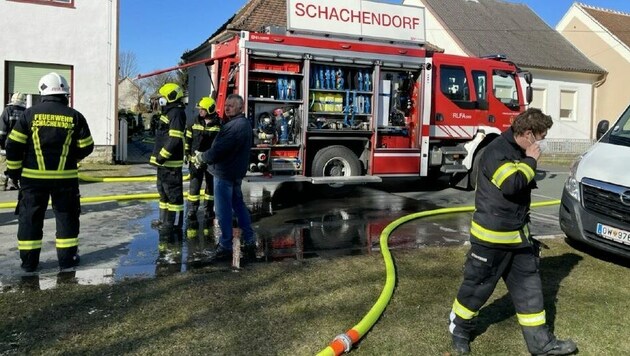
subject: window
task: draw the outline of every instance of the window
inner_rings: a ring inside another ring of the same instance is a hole
[[[457,67],[442,66],[440,69],[441,90],[443,94],[452,100],[467,101],[471,100],[465,72],[463,68]]]
[[[487,100],[487,80],[486,73],[482,71],[473,71],[472,74],[475,87],[475,93],[478,100]]]
[[[74,7],[74,4],[75,0],[8,0],[10,1],[27,3],[38,4],[54,6],[65,7]]]
[[[547,93],[545,88],[532,88],[533,90],[533,96],[532,101],[529,106],[531,108],[537,108],[544,112],[546,112],[546,97]]]
[[[501,70],[494,70],[493,73],[493,95],[500,101],[508,106],[515,108],[519,106],[519,102],[518,93],[515,80],[514,74]]]
[[[576,121],[577,119],[576,113],[577,93],[576,91],[566,90],[561,90],[560,95],[560,120],[569,121]]]
[[[37,63],[25,62],[7,62],[8,72],[4,75],[8,82],[8,93],[23,92],[32,98],[32,105],[38,103],[40,99],[38,84],[41,77],[46,74],[55,71],[67,79],[72,91],[72,67],[65,65]]]

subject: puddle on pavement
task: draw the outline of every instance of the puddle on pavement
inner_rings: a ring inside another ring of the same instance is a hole
[[[273,203],[269,193],[260,194],[256,197],[245,197],[252,212],[252,221],[258,238],[259,248],[257,252],[259,262],[270,262],[286,260],[302,260],[312,258],[327,258],[363,254],[380,253],[379,241],[381,233],[386,226],[398,218],[427,208],[420,208],[404,198],[386,203],[379,197],[365,198],[361,196],[339,199],[323,199],[319,201],[308,193],[300,191],[296,193],[274,196]],[[71,283],[84,285],[111,284],[130,279],[154,278],[199,269],[210,272],[232,270],[230,262],[215,262],[214,249],[220,234],[219,228],[203,220],[203,209],[200,209],[198,222],[186,222],[184,229],[179,232],[161,235],[150,227],[151,220],[157,216],[157,203],[153,213],[133,223],[141,224],[143,233],[136,235],[126,247],[126,254],[120,257],[115,268],[79,268],[75,271],[24,276],[15,276],[8,281],[0,281],[0,291],[5,292],[18,288],[51,289],[58,285]],[[460,239],[448,237],[454,231],[445,231],[439,219],[448,219],[451,226],[454,216],[426,218],[423,223],[411,222],[401,226],[392,233],[388,241],[389,248],[416,248],[428,245],[462,244]],[[463,239],[467,239],[469,216],[457,218],[455,232],[464,230]],[[427,241],[420,238],[431,234],[443,237]]]

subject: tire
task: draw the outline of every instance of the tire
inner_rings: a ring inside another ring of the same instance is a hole
[[[487,147],[483,147],[478,150],[475,153],[472,166],[469,177],[469,189],[472,190],[476,190],[477,186],[477,180],[479,172],[479,168],[481,157],[484,152],[486,148]]]
[[[361,175],[361,164],[356,155],[351,150],[344,146],[336,145],[324,148],[317,152],[313,161],[311,173],[313,177],[325,177],[329,176],[333,177],[352,176],[357,176]]]

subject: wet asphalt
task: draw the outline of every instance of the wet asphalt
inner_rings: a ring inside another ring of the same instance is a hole
[[[246,202],[250,210],[259,245],[257,263],[302,260],[312,258],[332,258],[357,254],[379,253],[379,238],[384,228],[396,219],[417,212],[447,207],[473,206],[475,193],[450,188],[443,182],[431,183],[421,180],[390,179],[378,184],[370,184],[341,189],[300,183],[274,184],[243,184]],[[54,242],[55,230],[54,216],[49,206],[45,219],[43,245],[38,273],[32,275],[22,272],[17,247],[17,218],[12,209],[0,209],[0,290],[5,290],[23,282],[34,283],[41,289],[53,288],[64,280],[82,284],[111,284],[130,278],[151,278],[163,274],[181,273],[196,268],[232,270],[230,261],[220,263],[214,259],[214,247],[219,236],[219,228],[203,220],[203,208],[199,212],[197,221],[187,221],[181,233],[161,234],[151,228],[151,220],[157,218],[158,209],[156,200],[108,201],[82,205],[80,244],[81,265],[72,271],[59,272]],[[434,216],[410,221],[394,230],[388,240],[391,249],[431,246],[454,246],[467,243],[471,213],[459,213]],[[80,190],[83,197],[152,193],[156,193],[155,182],[124,183],[81,183]],[[559,200],[566,175],[567,167],[542,167],[537,174],[539,188],[534,194],[534,201]],[[532,210],[532,234],[549,237],[563,236],[557,220],[558,206]],[[145,163],[148,150],[146,146],[131,145],[130,174],[140,176],[155,174],[155,169]],[[0,192],[0,203],[17,200],[17,192]]]

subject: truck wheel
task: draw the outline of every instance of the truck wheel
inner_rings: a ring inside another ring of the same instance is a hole
[[[335,177],[346,176],[359,176],[361,172],[361,164],[356,155],[351,150],[344,146],[336,145],[324,148],[317,152],[314,158],[311,173],[313,177],[320,177],[331,176]]]
[[[477,186],[477,180],[479,172],[480,159],[486,147],[481,147],[475,154],[475,155],[469,177],[469,186],[470,190],[475,190]]]

